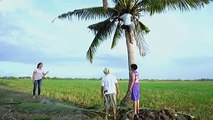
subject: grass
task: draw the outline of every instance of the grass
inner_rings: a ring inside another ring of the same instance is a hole
[[[213,119],[213,82],[209,81],[142,81],[140,85],[141,93],[140,106],[144,108],[150,108],[155,109],[168,108],[182,112],[191,114],[203,119]],[[66,102],[79,107],[86,108],[100,109],[103,108],[103,101],[100,95],[100,81],[96,80],[47,80],[45,79],[42,84],[42,96],[50,98],[60,100],[58,101]],[[0,85],[3,85],[15,88],[24,91],[28,93],[32,93],[32,89],[33,85],[31,80],[6,80],[0,79]],[[124,96],[127,88],[127,81],[119,81],[121,93],[118,98],[119,103]]]
[[[2,84],[0,84],[0,119],[5,119],[7,120],[12,119],[23,120],[27,119],[36,120],[56,120],[60,119],[63,120],[76,119],[93,120],[102,119],[103,113],[92,109],[88,109],[78,108],[74,106],[61,103],[55,100],[51,100],[43,97],[41,98],[32,99],[32,97],[27,93],[21,92],[21,91],[14,88],[11,88],[7,86],[2,86]]]

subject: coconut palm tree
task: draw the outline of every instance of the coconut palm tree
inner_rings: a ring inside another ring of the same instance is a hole
[[[92,63],[95,54],[97,49],[102,42],[106,40],[111,36],[113,36],[111,47],[113,49],[117,44],[119,40],[124,36],[126,37],[126,42],[128,57],[128,66],[135,62],[134,53],[134,44],[139,48],[139,52],[141,56],[146,56],[146,43],[143,36],[149,32],[148,27],[144,25],[144,23],[140,21],[143,13],[143,15],[153,15],[158,13],[162,13],[169,10],[176,10],[178,9],[182,11],[187,11],[193,9],[197,9],[202,7],[207,4],[208,4],[213,0],[112,0],[116,6],[112,7],[108,7],[107,0],[103,0],[104,5],[107,9],[107,11],[102,8],[104,6],[79,9],[59,15],[57,18],[62,19],[66,18],[71,20],[74,16],[81,20],[106,19],[102,21],[88,26],[89,29],[94,32],[95,36],[86,54],[88,60]],[[121,28],[122,21],[117,18],[126,12],[130,13],[133,19],[132,20],[134,24],[134,41],[133,45],[130,41],[130,33],[126,30]],[[123,98],[122,103],[130,103],[130,91],[129,89],[131,81],[129,81],[128,89],[125,97]],[[130,73],[130,66],[129,71]]]

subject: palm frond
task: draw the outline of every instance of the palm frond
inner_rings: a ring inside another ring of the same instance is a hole
[[[148,34],[150,32],[149,28],[142,23],[143,22],[138,21],[137,24],[140,26],[138,26],[140,30],[141,28],[142,33],[144,34]]]
[[[108,19],[104,21],[99,23],[100,24],[96,24],[90,25],[94,27],[90,27],[92,28],[96,28],[95,29],[91,29],[91,30],[95,30],[96,32],[97,28],[97,27],[94,26],[96,25],[100,27],[97,32],[97,33],[90,46],[88,50],[86,55],[88,60],[92,63],[94,56],[94,55],[96,52],[97,47],[105,40],[110,36],[115,28],[115,23],[114,19],[113,21],[110,21],[110,19]]]
[[[125,10],[127,10],[127,0],[118,0],[118,5]]]
[[[117,0],[117,4],[115,5],[117,5],[123,9],[124,10],[126,10],[123,12],[130,12],[135,3],[136,2],[139,0]]]
[[[141,0],[138,4],[134,9],[136,10],[137,9],[141,9],[143,11],[150,13],[150,15],[153,15],[155,13],[159,13],[169,10],[176,10],[178,9],[182,11],[186,11],[192,9],[197,9],[202,7],[207,4],[208,4],[213,1],[211,0]]]
[[[113,15],[116,11],[112,8],[108,8],[107,14],[106,12],[105,14],[103,7],[91,7],[93,8],[89,8],[79,9],[69,12],[62,14],[57,17],[59,19],[72,19],[73,16],[77,17],[80,20],[88,20],[92,19],[95,20],[93,19],[107,18]]]
[[[135,25],[135,30],[134,30],[136,45],[139,49],[139,53],[141,56],[145,56],[147,52],[148,48],[147,46],[148,46],[144,38],[144,34],[145,34],[149,33],[150,29],[149,31],[148,27],[145,26],[142,22],[138,21],[134,21]]]
[[[99,30],[102,29],[103,26],[106,26],[106,23],[107,25],[110,21],[110,19],[107,19],[107,20],[96,23],[88,26],[89,29],[96,35]]]
[[[120,23],[118,23],[113,37],[111,48],[112,49],[116,46],[119,40],[122,36],[123,31],[120,25]]]

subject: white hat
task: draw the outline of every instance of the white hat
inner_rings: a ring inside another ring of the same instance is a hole
[[[108,68],[104,68],[103,73],[105,74],[109,74],[110,72],[110,70]]]

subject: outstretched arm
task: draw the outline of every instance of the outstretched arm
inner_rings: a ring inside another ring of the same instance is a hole
[[[48,70],[45,74],[44,72],[42,73],[43,75],[44,76],[50,72]]]

